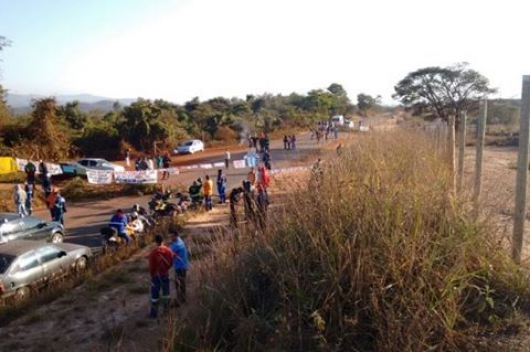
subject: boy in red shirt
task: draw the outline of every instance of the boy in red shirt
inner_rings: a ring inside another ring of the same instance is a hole
[[[169,248],[163,244],[163,237],[160,235],[156,235],[155,240],[157,247],[152,250],[148,256],[149,264],[149,271],[151,278],[151,307],[150,316],[155,319],[158,315],[158,310],[159,300],[161,299],[163,303],[163,306],[166,310],[169,306],[170,296],[169,270],[172,268],[174,255],[170,248]],[[162,295],[160,298],[160,291],[162,291]]]

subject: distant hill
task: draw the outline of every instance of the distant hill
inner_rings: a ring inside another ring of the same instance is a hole
[[[76,95],[58,95],[55,97],[58,103],[62,105],[68,102],[71,102],[76,100],[80,102],[80,109],[83,111],[100,110],[105,111],[109,111],[113,109],[113,104],[117,101],[123,106],[128,105],[137,100],[128,98],[124,99],[114,99],[106,97],[90,95],[91,94],[80,94]],[[6,97],[8,106],[11,107],[15,114],[23,114],[31,111],[31,102],[36,99],[44,98],[46,96],[40,95],[32,95],[12,94],[8,93]]]

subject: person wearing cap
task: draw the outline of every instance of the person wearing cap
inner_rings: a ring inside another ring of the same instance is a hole
[[[123,211],[119,208],[114,215],[111,218],[109,222],[108,226],[114,228],[117,232],[119,237],[123,238],[127,244],[132,240],[130,236],[126,233],[126,228],[128,224],[127,218]]]
[[[151,279],[151,288],[150,292],[151,302],[150,317],[157,318],[158,314],[158,308],[160,300],[162,301],[162,305],[165,309],[169,309],[170,294],[169,271],[173,265],[173,261],[174,253],[168,247],[163,244],[163,237],[160,235],[156,235],[155,240],[157,247],[152,250],[148,256],[148,262],[149,272]],[[162,295],[160,295],[160,291],[162,291]]]
[[[176,301],[177,305],[179,305],[186,302],[186,280],[187,272],[189,268],[189,260],[187,248],[184,242],[180,236],[179,231],[175,229],[171,229],[169,231],[172,235],[172,242],[170,248],[174,255],[173,265],[175,273],[174,279],[175,277]]]

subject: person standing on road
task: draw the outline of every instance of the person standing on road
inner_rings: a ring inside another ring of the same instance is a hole
[[[35,182],[35,178],[36,168],[34,164],[29,160],[27,164],[25,165],[24,170],[26,174],[26,182],[33,185]]]
[[[207,176],[206,174],[205,181],[203,184],[204,205],[206,211],[211,211],[213,208],[212,198],[213,194],[213,182],[210,178],[208,174]]]
[[[296,137],[293,133],[293,135],[291,135],[291,149],[294,149],[292,150],[296,149]]]
[[[150,318],[158,318],[158,308],[160,300],[162,301],[162,306],[165,310],[169,310],[170,291],[169,271],[173,265],[173,261],[174,253],[168,247],[163,244],[163,237],[159,234],[155,236],[155,241],[157,245],[149,254],[148,259],[149,273],[151,277],[151,286],[150,295],[151,301]],[[160,297],[160,291],[162,291],[162,295]]]
[[[65,198],[60,194],[59,190],[56,190],[55,193],[56,196],[52,212],[53,214],[53,221],[60,223],[64,226],[64,215],[67,211]]]
[[[230,165],[231,155],[230,151],[227,149],[226,148],[225,155],[225,165],[226,169],[229,169]]]
[[[127,168],[131,167],[130,166],[130,149],[126,149],[125,154],[125,159]]]
[[[217,188],[220,200],[219,203],[222,204],[226,202],[226,188],[227,180],[226,175],[224,175],[222,170],[220,169],[218,170],[217,181]]]
[[[289,140],[287,136],[288,135],[284,135],[283,142],[284,146],[284,150],[288,150],[289,148]]]
[[[56,199],[57,194],[56,190],[52,188],[49,193],[45,198],[46,204],[50,212],[50,215],[53,222],[54,216],[54,207]]]
[[[184,241],[180,236],[178,230],[174,229],[170,229],[170,234],[172,234],[173,240],[170,247],[174,255],[173,264],[175,272],[175,276],[176,302],[177,306],[178,306],[186,302],[186,278],[189,265],[188,251]]]
[[[24,190],[25,190],[26,194],[26,203],[25,201],[26,212],[29,214],[27,215],[32,215],[32,213],[33,207],[32,209],[33,196],[34,184],[27,182],[26,182]]]
[[[26,206],[25,206],[27,198],[26,192],[23,190],[20,184],[16,184],[14,188],[14,201],[16,212],[22,217],[27,215]]]

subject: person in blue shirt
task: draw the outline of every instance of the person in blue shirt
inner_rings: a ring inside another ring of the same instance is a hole
[[[179,233],[177,229],[170,229],[170,234],[171,232],[173,238],[173,242],[171,243],[170,248],[173,252],[175,256],[173,263],[175,274],[176,300],[177,305],[185,303],[186,299],[186,277],[187,271],[189,267],[189,263],[188,252],[186,246]]]
[[[126,227],[128,223],[127,218],[123,211],[119,208],[114,215],[111,218],[109,222],[108,226],[112,228],[115,228],[118,234],[118,236],[123,238],[127,244],[132,241],[131,240],[130,236],[126,233]]]

